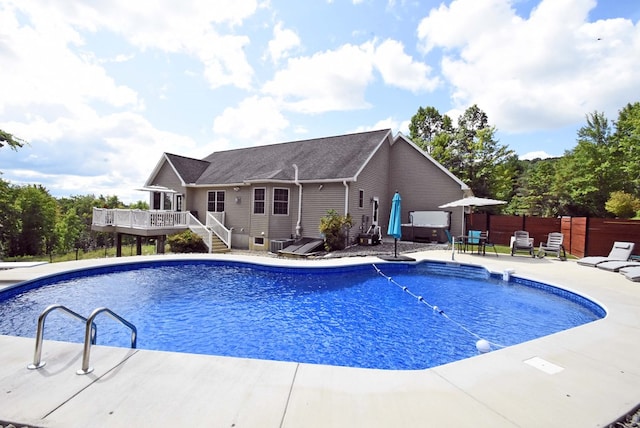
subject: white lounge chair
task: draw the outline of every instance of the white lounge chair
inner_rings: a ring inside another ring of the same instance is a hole
[[[608,256],[589,256],[578,260],[578,264],[586,266],[594,267],[601,263],[609,261],[628,261],[634,249],[634,242],[623,242],[615,241]]]
[[[631,281],[636,282],[640,282],[640,267],[636,266],[632,267],[625,267],[620,269],[619,272],[625,276],[625,277]]]
[[[538,254],[538,257],[542,258],[547,254],[555,254],[558,258],[562,260],[566,260],[566,254],[565,249],[563,245],[563,234],[558,232],[553,232],[548,234],[547,243],[540,243]]]
[[[534,239],[529,237],[529,233],[526,231],[515,231],[512,238],[511,251],[511,257],[518,251],[527,251],[533,257],[535,256],[534,251]]]
[[[631,267],[640,267],[640,262],[636,261],[628,260],[630,261],[607,261],[599,263],[595,266],[601,269],[609,271],[617,272],[624,268]]]

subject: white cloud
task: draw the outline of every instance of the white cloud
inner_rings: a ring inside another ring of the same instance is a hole
[[[218,0],[214,3],[204,0],[184,2],[144,0],[136,1],[120,0],[93,2],[89,4],[83,2],[51,1],[38,0],[30,2],[15,3],[35,23],[37,28],[50,27],[53,40],[60,39],[59,29],[74,33],[77,43],[83,42],[74,29],[93,31],[106,30],[122,36],[132,45],[142,50],[153,49],[169,53],[185,54],[196,58],[204,64],[204,74],[213,89],[227,84],[246,89],[250,87],[253,71],[243,50],[249,42],[249,37],[230,33],[228,28],[233,28],[255,13],[258,7],[256,0]]]
[[[441,5],[422,20],[418,28],[419,43],[426,53],[438,47],[446,49],[442,61],[442,75],[453,87],[453,99],[456,106],[463,109],[476,103],[502,131],[514,133],[557,128],[581,121],[587,113],[597,110],[613,115],[623,105],[640,97],[640,88],[635,84],[640,78],[640,27],[628,20],[620,19],[588,22],[589,12],[596,4],[594,0],[559,1],[542,0],[527,19],[519,18],[506,0],[492,0],[480,2],[472,0],[455,0],[449,6]]]
[[[296,33],[292,30],[286,29],[283,28],[283,24],[280,22],[275,25],[273,32],[273,39],[268,42],[268,53],[273,63],[278,63],[280,60],[289,56],[289,52],[301,45],[300,39]]]
[[[289,121],[281,114],[279,106],[275,100],[269,97],[257,97],[253,96],[244,100],[235,108],[230,107],[225,109],[221,115],[215,118],[213,126],[213,131],[217,134],[230,137],[234,140],[234,144],[238,144],[238,138],[251,145],[270,144],[277,142],[281,131],[285,129],[289,126]]]
[[[54,19],[48,21],[41,16],[36,17],[36,23],[32,26],[20,25],[13,11],[5,8],[0,10],[0,26],[2,30],[0,41],[0,61],[3,65],[0,69],[0,111],[6,118],[31,117],[38,115],[56,117],[61,114],[80,115],[86,108],[87,103],[99,101],[115,107],[132,107],[140,109],[143,105],[135,91],[128,87],[117,84],[91,55],[78,55],[77,51],[82,44],[81,38],[77,32],[67,25]]]
[[[87,189],[107,194],[131,195],[132,190],[143,184],[159,159],[162,152],[176,152],[186,156],[201,157],[205,154],[196,142],[187,137],[157,130],[143,117],[134,113],[120,113],[106,116],[88,115],[79,120],[63,118],[50,122],[40,120],[28,123],[8,123],[8,127],[32,143],[13,153],[12,166],[2,170],[17,185],[23,178],[25,182],[45,184],[53,194],[72,194],[87,193]],[[34,170],[38,173],[27,173]]]
[[[375,80],[373,71],[378,70],[385,85],[392,86],[414,92],[434,91],[440,83],[438,77],[430,77],[431,69],[427,64],[417,61],[405,52],[403,44],[397,40],[388,39],[376,46],[376,40],[357,45],[345,44],[334,49],[316,53],[312,56],[289,58],[285,68],[276,72],[272,80],[266,83],[262,88],[263,92],[283,101],[285,109],[301,113],[314,114],[332,111],[344,111],[362,109],[372,107],[365,99],[365,91]]]
[[[529,152],[523,155],[519,156],[520,161],[521,160],[528,160],[541,159],[545,159],[554,157],[555,156],[549,154],[544,151],[532,151],[534,152]]]
[[[364,100],[364,93],[367,86],[373,79],[372,70],[372,62],[373,46],[370,42],[359,46],[347,44],[335,50],[317,53],[310,57],[292,58],[288,60],[287,68],[276,73],[273,79],[265,84],[262,89],[264,93],[283,100],[286,104],[287,109],[298,112],[307,113],[317,113],[365,108],[370,105]]]
[[[384,79],[385,83],[415,92],[426,91],[433,91],[439,85],[439,78],[428,78],[432,70],[427,64],[415,61],[411,56],[406,54],[402,43],[395,40],[386,40],[375,49],[374,63]]]

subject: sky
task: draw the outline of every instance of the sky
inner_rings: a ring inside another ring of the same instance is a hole
[[[577,130],[586,125],[586,115],[598,111],[613,122],[624,105],[640,101],[640,2],[636,0],[313,0],[298,1],[280,0],[0,0],[0,129],[29,142],[20,150],[0,149],[0,177],[16,185],[41,184],[55,197],[79,195],[117,195],[125,204],[148,199],[140,190],[165,151],[199,159],[217,151],[386,128],[408,135],[408,123],[419,107],[434,107],[454,120],[474,104],[486,113],[499,141],[523,158],[559,156],[576,146]]]

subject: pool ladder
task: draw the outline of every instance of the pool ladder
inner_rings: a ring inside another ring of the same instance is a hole
[[[46,362],[41,361],[45,322],[47,315],[55,310],[59,310],[85,323],[85,331],[82,368],[75,372],[79,375],[91,373],[94,369],[89,366],[90,353],[91,345],[96,343],[97,333],[97,327],[94,321],[97,315],[103,312],[131,329],[131,348],[135,349],[137,345],[137,330],[135,326],[108,308],[105,307],[97,308],[86,318],[64,306],[59,304],[49,305],[40,315],[37,324],[36,340],[33,363],[27,366],[28,369],[38,369],[45,366]]]

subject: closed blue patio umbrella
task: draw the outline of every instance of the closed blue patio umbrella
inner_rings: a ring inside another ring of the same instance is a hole
[[[401,238],[402,234],[401,229],[401,198],[400,194],[396,191],[392,199],[392,203],[391,207],[390,218],[388,227],[387,234],[394,237],[394,257],[397,257],[397,240]]]

